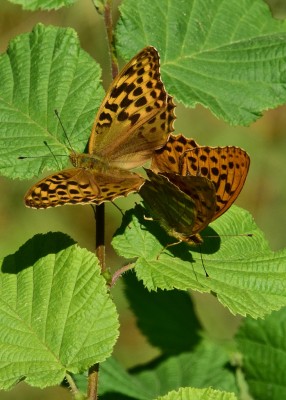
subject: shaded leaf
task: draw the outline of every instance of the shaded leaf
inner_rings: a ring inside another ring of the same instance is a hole
[[[225,390],[237,392],[234,375],[227,367],[228,361],[228,354],[224,348],[209,341],[205,340],[192,352],[185,353],[167,358],[160,362],[147,364],[141,368],[142,371],[138,373],[127,373],[118,362],[111,358],[101,365],[100,380],[102,393],[118,393],[129,396],[132,398],[145,400],[166,394],[171,390],[178,389],[181,387],[190,386],[201,388],[211,386],[217,389]]]
[[[128,396],[128,397],[141,400],[146,400],[150,399],[150,391],[148,387],[146,387],[138,380],[126,371],[115,359],[111,357],[105,362],[101,364],[100,373],[100,394],[107,393],[116,393],[116,397],[119,394]]]
[[[239,330],[236,338],[243,356],[243,368],[250,392],[255,399],[266,400],[278,400],[286,398],[286,390],[285,375],[286,363],[285,359],[286,345],[285,341],[286,329],[286,309],[284,308],[276,312],[274,312],[263,320],[254,320],[247,318]]]
[[[237,390],[233,373],[227,369],[228,355],[222,346],[217,345],[209,341],[205,340],[191,353],[184,353],[178,356],[171,357],[165,360],[153,369],[144,371],[135,375],[144,387],[149,388],[150,392],[150,397],[154,397],[165,394],[172,390],[190,386],[200,388],[208,387],[210,386],[214,388],[233,392]]]
[[[124,275],[125,289],[125,293],[131,308],[136,316],[138,326],[140,330],[147,338],[150,343],[160,349],[165,354],[177,354],[181,352],[190,350],[199,342],[199,332],[201,326],[196,316],[191,298],[186,292],[178,291],[166,291],[150,292],[145,289],[141,282],[137,280],[134,274],[129,273]]]

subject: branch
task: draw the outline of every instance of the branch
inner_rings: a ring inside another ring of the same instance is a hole
[[[95,210],[96,230],[96,254],[98,258],[101,267],[102,273],[106,270],[105,257],[105,207],[103,202],[100,206],[96,206]],[[110,54],[112,77],[113,79],[117,76],[118,72],[118,64],[113,43],[113,30],[112,7],[112,0],[106,0],[104,4],[104,8],[103,12],[106,31],[107,33],[109,53]],[[97,400],[98,383],[99,363],[98,363],[89,368],[88,379],[88,400]],[[96,7],[96,3],[94,2],[94,3]]]

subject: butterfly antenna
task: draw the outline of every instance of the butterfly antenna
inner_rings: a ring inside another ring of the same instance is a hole
[[[227,234],[223,235],[225,234],[215,235],[204,235],[205,238],[210,238],[227,237],[253,237],[254,235],[255,234],[247,233],[245,234]]]
[[[62,169],[61,168],[56,157],[51,148],[46,141],[44,141],[44,145],[48,148],[54,159],[58,167],[58,169]]]
[[[54,111],[56,116],[58,119],[64,133],[64,134],[69,146],[73,153],[75,153],[75,152],[72,146],[66,131],[60,117],[58,112],[56,108]]]
[[[96,205],[90,204],[90,205],[92,208],[94,214],[95,222],[96,220]]]
[[[61,168],[56,157],[67,157],[67,155],[65,154],[61,154],[55,155],[52,150],[51,148],[46,141],[43,141],[44,145],[49,149],[49,151],[54,159],[58,167],[58,169],[62,169]],[[46,156],[43,155],[39,156],[19,156],[18,159],[27,159],[44,158],[50,158],[50,156]]]
[[[202,254],[201,248],[201,244],[199,244],[200,254],[201,261],[205,274],[206,278],[209,278],[209,275],[206,270],[203,259]]]
[[[120,207],[115,203],[112,201],[111,202],[117,209],[121,214],[123,218],[124,217],[124,213]]]

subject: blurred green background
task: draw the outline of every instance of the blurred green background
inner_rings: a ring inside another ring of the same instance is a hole
[[[177,118],[175,125],[176,133],[181,133],[194,138],[201,144],[216,145],[235,145],[246,149],[251,157],[251,166],[248,178],[244,188],[236,203],[251,212],[258,226],[264,231],[272,249],[277,250],[285,246],[285,236],[286,216],[285,212],[286,194],[286,134],[286,106],[265,112],[260,120],[249,127],[232,127],[214,117],[208,110],[201,107],[194,109],[187,109],[179,105],[176,110]],[[0,256],[3,257],[16,251],[24,242],[35,234],[51,231],[61,231],[69,235],[83,247],[93,251],[95,242],[95,229],[92,209],[88,206],[61,207],[47,210],[36,210],[28,209],[24,206],[23,197],[27,189],[36,181],[13,181],[0,177],[1,192],[0,207]],[[1,53],[6,51],[8,42],[17,35],[31,30],[36,23],[40,23],[73,27],[78,33],[82,47],[96,59],[103,69],[103,82],[106,89],[111,80],[106,38],[103,21],[94,9],[91,0],[80,0],[74,6],[54,12],[31,12],[23,11],[20,6],[10,4],[5,0],[1,0],[0,19],[1,38],[0,43]],[[151,347],[137,329],[135,320],[124,298],[122,283],[120,281],[113,290],[113,298],[120,314],[121,332],[115,351],[115,357],[127,367],[146,362],[158,354],[157,350]],[[211,296],[192,293],[193,298],[201,321],[210,336],[218,340],[231,338],[241,319],[233,316]],[[47,389],[43,391],[30,388],[21,383],[11,392],[0,392],[0,400],[23,399],[70,399],[69,393],[63,389]],[[106,225],[107,265],[114,269],[120,267],[124,261],[118,258],[109,244],[115,231],[120,224],[121,215],[114,206],[106,204]],[[268,0],[275,18],[284,18],[286,14],[286,0]],[[137,195],[131,195],[126,199],[119,199],[115,202],[124,210],[132,207],[135,201],[141,201]],[[117,7],[120,2],[114,0],[114,19],[118,17]]]

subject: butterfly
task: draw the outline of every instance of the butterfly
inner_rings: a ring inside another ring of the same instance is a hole
[[[168,142],[160,149],[155,152],[152,159],[151,171],[146,171],[149,178],[141,188],[139,192],[150,210],[159,221],[162,226],[170,235],[175,237],[180,241],[184,241],[190,244],[201,243],[202,239],[199,233],[211,222],[227,211],[239,194],[244,184],[249,169],[250,159],[247,153],[239,147],[232,146],[218,147],[200,146],[192,139],[188,139],[181,135],[170,135]],[[151,200],[157,195],[161,201]],[[185,210],[189,207],[190,211]]]
[[[25,202],[26,206],[39,209],[69,204],[99,204],[106,201],[111,201],[120,196],[126,196],[132,192],[138,191],[144,182],[144,178],[128,170],[142,165],[152,156],[153,152],[164,145],[173,129],[173,122],[175,118],[174,110],[175,106],[171,97],[167,93],[161,80],[159,54],[155,47],[149,46],[140,51],[122,70],[111,84],[97,113],[92,129],[88,146],[88,154],[81,154],[71,151],[70,160],[74,168],[63,170],[53,174],[41,180],[29,189],[25,196]]]

